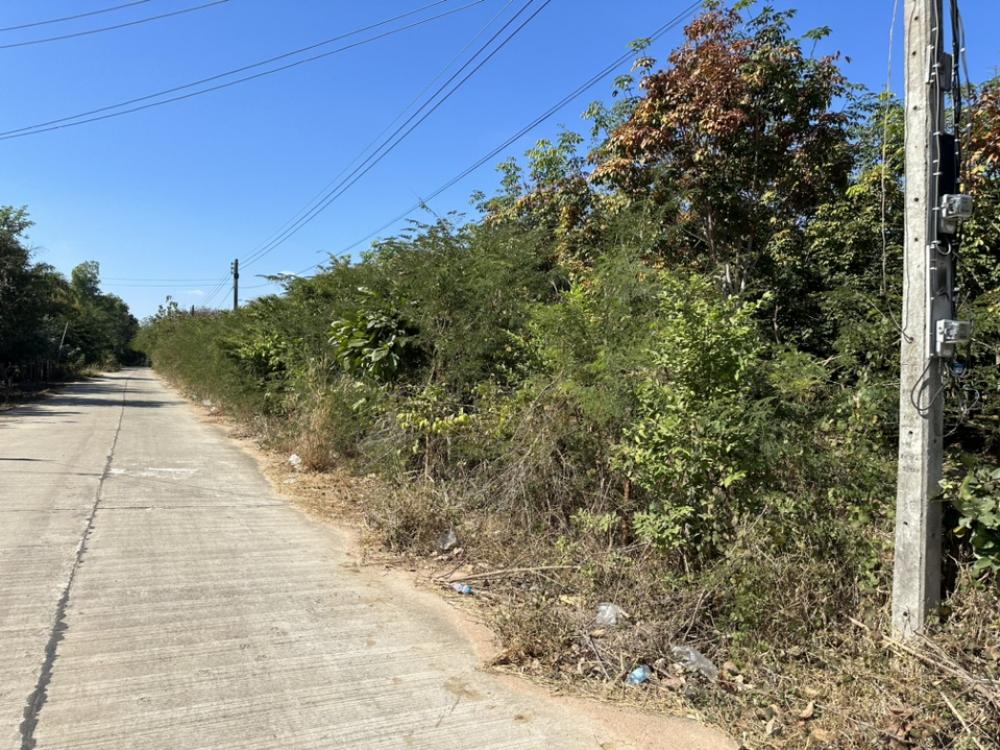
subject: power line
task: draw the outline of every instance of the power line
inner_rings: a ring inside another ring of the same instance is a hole
[[[222,290],[226,288],[226,284],[229,279],[228,275],[221,278],[217,285],[208,293],[203,303],[206,306],[211,305],[213,300],[217,297]]]
[[[0,132],[1,137],[71,121],[156,98],[234,75],[309,51],[404,18],[442,4],[450,0],[436,0],[436,1],[411,11],[321,41],[316,43],[201,79],[109,105],[63,117],[11,130]]]
[[[46,25],[79,19],[107,13],[126,8],[144,4],[152,1],[150,0],[132,0],[134,1],[114,6],[68,16],[66,16],[0,28],[0,32],[20,30]]]
[[[421,99],[430,89],[493,23],[513,4],[514,0],[508,0],[502,9],[489,20],[419,93],[415,95],[387,125],[338,173],[311,198],[307,201],[305,205],[276,231],[250,253],[247,260],[252,260],[255,255],[266,247],[306,213],[316,203],[363,157],[368,153],[405,114],[409,109]]]
[[[261,252],[254,260],[270,252],[283,243],[327,208],[390,153],[423,122],[507,44],[547,6],[551,0],[545,0],[540,7],[495,48],[449,91],[422,115],[393,142],[388,143],[420,113],[420,108],[407,120],[369,157],[367,166],[363,162],[305,218],[272,246]],[[424,106],[429,105],[440,92],[452,81],[535,0],[528,0],[502,28],[485,44],[450,78],[428,100]],[[377,152],[384,148],[382,154]]]
[[[394,21],[448,1],[440,0],[422,8],[309,46],[203,79],[86,112],[8,131],[0,132],[0,141],[43,133],[121,116],[224,89],[246,82],[267,76],[340,53],[463,11],[485,2],[485,0],[476,0],[459,7],[338,48],[258,73],[185,94],[126,109],[118,109],[138,102],[145,101],[232,75],[301,53]],[[116,109],[120,110],[93,117],[87,116]]]
[[[564,107],[612,73],[616,69],[632,58],[632,52],[627,52],[622,55],[564,97],[543,113],[475,162],[408,209],[364,237],[345,247],[343,251],[349,251],[364,243],[408,216],[415,211],[471,174],[529,132],[550,118]],[[654,31],[649,37],[650,41],[655,41],[684,21],[689,16],[696,11],[701,4],[701,0],[696,0],[671,19]],[[320,267],[324,263],[317,263],[295,273],[300,275]]]
[[[204,277],[198,278],[174,278],[152,277],[102,277],[102,281],[123,282],[164,282],[187,283],[211,283],[216,281],[216,277],[208,278]]]
[[[205,300],[205,305],[214,298],[230,279],[230,274],[225,274],[227,275],[218,278],[216,283],[208,293]]]
[[[225,293],[223,295],[223,300],[224,300],[233,293],[233,284],[229,283],[228,288],[223,284],[223,289],[225,289]]]
[[[247,261],[247,265],[258,260],[275,249],[313,220],[338,198],[387,156],[411,133],[458,90],[466,82],[499,52],[553,0],[545,0],[535,11],[501,42],[408,128],[405,127],[420,113],[420,108],[406,121],[364,162],[327,194],[325,198],[307,214],[267,247],[259,251]],[[424,106],[429,104],[480,54],[522,13],[536,0],[528,0],[507,23],[471,56],[469,60],[428,99]],[[388,143],[405,129],[394,142]],[[382,153],[376,153],[383,148]]]
[[[611,62],[510,137],[443,184],[426,197],[402,213],[367,235],[343,249],[349,251],[369,240],[406,217],[468,176],[539,125],[548,120],[563,108],[633,58],[633,52],[626,52]],[[680,24],[700,7],[702,0],[695,0],[651,33],[648,37],[651,42],[657,40]],[[324,265],[321,261],[295,272],[295,276],[301,276]]]
[[[139,279],[112,277],[101,277],[101,284],[116,288],[174,288],[180,286],[201,286],[212,285],[213,290],[221,281],[217,278],[155,278]],[[241,285],[241,289],[255,289],[273,285],[279,282],[267,282],[248,286]]]
[[[0,49],[6,49],[22,47],[58,41],[90,35],[111,31],[194,12],[230,2],[230,0],[213,0],[207,3],[166,13],[135,20],[120,24],[50,37],[27,41],[0,45]]]
[[[102,279],[100,284],[116,288],[175,288],[178,286],[199,286],[214,282],[216,280],[212,280],[197,282],[147,283],[118,282],[108,279]]]

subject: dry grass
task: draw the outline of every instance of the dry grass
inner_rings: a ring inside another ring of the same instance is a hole
[[[585,695],[698,718],[719,725],[747,748],[941,749],[980,750],[1000,748],[1000,589],[962,575],[950,600],[948,617],[923,639],[903,646],[887,638],[886,583],[868,592],[815,586],[817,577],[836,578],[836,565],[811,565],[792,554],[755,568],[761,586],[752,593],[772,609],[759,629],[736,632],[721,623],[733,596],[729,582],[746,571],[723,567],[707,572],[697,585],[675,573],[658,553],[642,545],[618,546],[611,535],[552,527],[527,514],[490,512],[479,486],[415,481],[392,485],[371,475],[359,476],[331,459],[328,471],[295,470],[286,462],[290,445],[271,439],[283,449],[271,455],[270,468],[275,483],[311,513],[358,525],[370,557],[408,567],[449,597],[453,580],[467,581],[475,593],[461,601],[475,605],[496,634],[501,650],[491,667]],[[722,669],[718,681],[685,671],[669,657],[677,643],[696,646]],[[612,600],[629,615],[617,628],[599,627],[593,621],[598,603]],[[627,685],[626,676],[638,663],[651,665],[654,674],[644,686]],[[457,532],[458,548],[440,551],[437,540],[448,528]],[[727,564],[751,565],[749,550]],[[830,607],[831,590],[840,607]]]
[[[752,633],[735,634],[715,625],[728,595],[724,570],[698,586],[674,579],[655,553],[644,547],[612,548],[589,539],[568,552],[557,535],[514,534],[507,520],[464,512],[457,527],[461,549],[443,555],[432,544],[456,509],[444,514],[427,487],[416,490],[376,488],[360,509],[370,542],[411,562],[415,557],[433,566],[427,573],[443,581],[469,580],[503,650],[493,666],[605,699],[633,701],[667,711],[698,715],[725,728],[748,748],[950,748],[968,750],[1000,748],[1000,600],[997,590],[964,577],[951,600],[952,614],[925,639],[905,647],[888,640],[884,591],[858,597],[857,606],[832,617],[814,593],[802,589],[811,575],[837,576],[836,569],[807,570],[789,578],[786,602],[772,614],[774,623],[786,618],[788,628],[770,627],[755,641]],[[725,669],[716,683],[682,671],[670,657],[672,645],[692,644]],[[620,628],[598,628],[593,621],[598,602],[614,601],[630,615]],[[627,673],[640,663],[654,667],[654,677],[643,688],[626,684]]]

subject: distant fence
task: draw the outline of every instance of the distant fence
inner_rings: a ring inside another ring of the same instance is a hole
[[[34,387],[63,378],[72,373],[62,364],[58,363],[54,360],[37,360],[37,361],[14,363],[0,363],[0,393],[7,394],[28,387]]]

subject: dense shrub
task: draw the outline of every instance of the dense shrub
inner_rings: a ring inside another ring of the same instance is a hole
[[[525,659],[546,656],[557,669],[568,634],[588,627],[553,604],[568,586],[594,602],[612,597],[643,617],[619,652],[652,660],[680,638],[774,666],[786,646],[843,647],[853,620],[877,621],[889,597],[897,415],[902,199],[900,105],[860,95],[842,79],[836,57],[814,59],[789,32],[789,14],[764,11],[749,21],[712,3],[662,72],[641,49],[642,95],[628,94],[613,110],[591,107],[596,119],[595,180],[571,133],[530,150],[527,168],[505,161],[500,193],[477,197],[483,216],[466,224],[451,216],[378,243],[358,260],[336,259],[314,278],[288,280],[284,294],[260,299],[238,312],[183,311],[169,305],[145,325],[140,337],[155,366],[195,393],[263,426],[269,436],[319,469],[337,464],[380,476],[388,489],[364,501],[368,530],[394,551],[430,551],[442,530],[460,528],[466,546],[498,565],[545,561],[572,571],[556,583],[545,577],[517,615],[505,612],[499,625]],[[948,495],[960,515],[953,553],[960,565],[974,559],[979,585],[961,568],[964,597],[978,585],[995,590],[998,558],[995,471],[976,467],[997,448],[999,332],[997,239],[996,134],[978,129],[971,148],[986,164],[976,174],[980,216],[966,235],[976,281],[964,303],[976,320],[977,339],[947,381],[948,449],[956,467]],[[987,86],[977,103],[986,122],[1000,111],[996,86]]]

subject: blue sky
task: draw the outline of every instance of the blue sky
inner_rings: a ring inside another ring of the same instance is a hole
[[[37,258],[66,272],[82,260],[100,261],[105,290],[121,295],[139,317],[151,313],[168,293],[183,305],[202,304],[235,257],[247,257],[308,202],[499,13],[483,41],[524,2],[485,0],[467,10],[295,69],[195,98],[104,121],[0,142],[0,203],[28,206],[36,225],[29,234]],[[629,40],[646,35],[685,7],[689,0],[555,0],[393,152],[299,233],[243,272],[244,298],[268,291],[254,274],[301,270],[350,245],[407,208],[500,143],[623,52]],[[231,0],[207,9],[113,31],[38,45],[2,48],[6,106],[0,112],[0,132],[18,128],[168,88],[310,44],[427,5],[432,0],[383,0],[365,3],[322,0]],[[852,59],[844,68],[851,79],[878,90],[884,83],[892,0],[775,0],[776,7],[797,7],[796,31],[827,24],[834,32],[818,51],[839,50]],[[992,0],[963,0],[973,79],[982,80],[1000,66],[1000,4]],[[70,22],[0,33],[0,45],[100,27],[199,5],[207,0],[149,0],[133,7]],[[0,4],[0,28],[122,4],[123,0],[6,0]],[[506,151],[519,154],[538,138],[555,135],[561,126],[586,130],[580,114],[593,98],[607,98],[611,83],[600,84]],[[467,210],[472,190],[492,191],[497,181],[490,163],[431,202],[434,211]],[[660,59],[681,39],[679,27],[659,40],[651,52]],[[466,5],[471,0],[449,0],[410,21]],[[896,88],[901,81],[901,19],[896,31]]]

